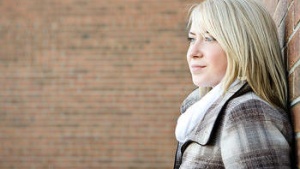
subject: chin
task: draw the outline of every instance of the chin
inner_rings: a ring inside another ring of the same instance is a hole
[[[209,87],[203,83],[203,82],[195,80],[193,80],[194,85],[195,85],[199,87]]]
[[[211,87],[215,86],[209,83],[206,82],[208,81],[204,82],[199,80],[195,80],[193,79],[194,86],[195,85],[199,87]]]

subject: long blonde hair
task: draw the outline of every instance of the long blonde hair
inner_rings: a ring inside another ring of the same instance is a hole
[[[228,63],[226,73],[223,80],[224,88],[225,92],[233,82],[238,78],[246,80],[255,93],[260,97],[271,104],[278,107],[285,108],[287,107],[287,84],[285,63],[281,53],[276,26],[270,14],[259,4],[253,0],[206,0],[201,3],[196,5],[191,8],[189,22],[189,28],[192,23],[198,26],[200,32],[209,32],[217,41],[226,53]]]

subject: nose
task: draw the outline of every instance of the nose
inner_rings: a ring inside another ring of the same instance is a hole
[[[201,50],[201,47],[199,43],[200,42],[196,42],[198,43],[190,44],[188,52],[188,57],[191,58],[200,58],[204,55],[203,54]]]

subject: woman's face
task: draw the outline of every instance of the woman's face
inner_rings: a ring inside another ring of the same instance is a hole
[[[200,87],[213,87],[220,83],[224,76],[226,71],[227,65],[227,58],[225,53],[218,42],[207,32],[204,35],[199,32],[197,28],[192,23],[189,33],[188,38],[190,41],[190,45],[187,54],[187,60],[194,84]]]

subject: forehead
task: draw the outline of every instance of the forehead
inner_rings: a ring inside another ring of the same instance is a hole
[[[196,34],[194,35],[199,35],[203,36],[209,32],[201,25],[196,23],[192,23],[190,26],[190,28],[189,33]]]
[[[192,32],[202,34],[206,32],[207,32],[206,25],[205,27],[204,18],[203,20],[202,15],[199,9],[197,8],[195,8],[192,13],[190,17],[190,26],[189,31]]]

